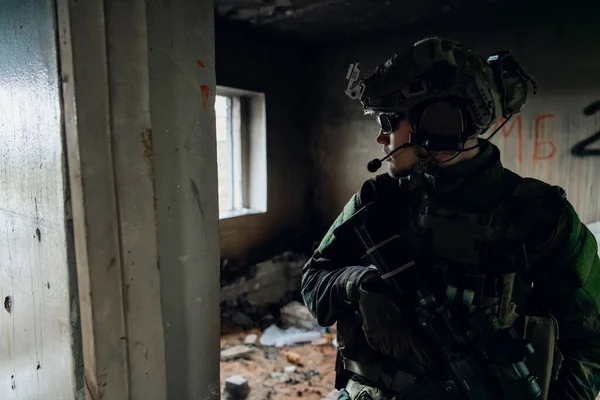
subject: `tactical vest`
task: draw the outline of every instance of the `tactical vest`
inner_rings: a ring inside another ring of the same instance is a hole
[[[519,194],[525,191],[530,182],[509,171],[505,171],[502,194],[495,206],[486,210],[468,210],[427,193],[427,186],[403,178],[400,185],[381,184],[377,179],[368,181],[362,187],[358,197],[361,206],[376,200],[381,203],[381,215],[393,219],[395,223],[405,227],[406,257],[417,259],[417,263],[428,268],[426,275],[436,289],[439,298],[444,298],[456,312],[472,312],[481,307],[492,310],[504,326],[514,326],[517,331],[532,342],[536,351],[527,361],[529,367],[537,376],[546,398],[551,379],[556,379],[562,357],[556,346],[558,335],[558,325],[555,319],[530,302],[534,289],[521,232],[516,232],[504,222],[509,221],[512,207],[522,201]],[[382,358],[375,362],[370,358],[353,357],[352,351],[342,352],[340,367],[356,375],[349,385],[352,391],[367,392],[372,384],[371,399],[401,398],[394,395],[409,391],[419,378],[420,367],[411,365],[411,359],[404,362]],[[409,259],[396,261],[401,265]]]

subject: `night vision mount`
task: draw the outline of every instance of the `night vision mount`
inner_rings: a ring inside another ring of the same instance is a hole
[[[533,95],[537,94],[537,85],[534,79],[530,76],[510,53],[510,51],[505,50],[493,54],[488,57],[487,61],[492,69],[500,97],[502,111],[502,115],[505,119],[520,112],[524,106],[527,100],[528,90],[528,82],[533,86]]]
[[[356,63],[350,64],[346,77],[349,82],[345,92],[347,96],[354,100],[355,99],[361,100],[365,90],[365,84],[363,80],[360,80],[360,69],[359,67],[360,63]]]

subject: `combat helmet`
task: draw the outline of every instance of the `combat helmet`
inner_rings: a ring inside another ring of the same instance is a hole
[[[458,42],[448,39],[433,37],[421,40],[403,51],[397,53],[383,64],[378,66],[372,75],[361,78],[359,64],[351,64],[346,77],[349,81],[346,93],[351,99],[357,99],[362,103],[365,113],[375,115],[385,133],[393,132],[399,119],[407,119],[412,127],[411,142],[435,150],[466,150],[461,146],[467,138],[484,133],[501,118],[507,120],[513,115],[521,111],[527,100],[529,83],[533,84],[533,92],[538,91],[535,82],[508,51],[499,52],[485,58]]]

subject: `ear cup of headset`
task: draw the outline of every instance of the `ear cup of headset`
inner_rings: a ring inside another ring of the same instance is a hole
[[[428,105],[423,111],[419,119],[417,127],[418,131],[427,132],[433,136],[438,136],[447,138],[456,137],[457,142],[467,138],[462,137],[465,127],[463,112],[460,106],[450,101],[439,101]]]

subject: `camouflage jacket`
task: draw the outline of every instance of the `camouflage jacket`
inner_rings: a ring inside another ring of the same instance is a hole
[[[547,294],[536,301],[544,303],[559,322],[560,335],[558,345],[564,357],[558,378],[550,387],[550,399],[594,399],[598,393],[595,381],[600,375],[600,266],[595,238],[578,217],[561,188],[530,179],[530,191],[522,194],[520,206],[511,218],[514,228],[528,231],[524,243],[536,287],[542,286],[539,292]],[[355,309],[352,292],[353,285],[366,270],[361,257],[364,253],[363,249],[345,238],[334,235],[334,230],[350,217],[363,205],[358,192],[348,202],[323,239],[315,252],[303,269],[302,294],[306,305],[322,326],[330,326],[349,310]],[[478,156],[473,159],[441,169],[430,180],[432,191],[468,207],[480,208],[493,208],[505,189],[502,183],[508,175],[516,175],[502,166],[498,149],[493,144],[486,144]],[[377,180],[393,184],[392,179],[382,175]]]

